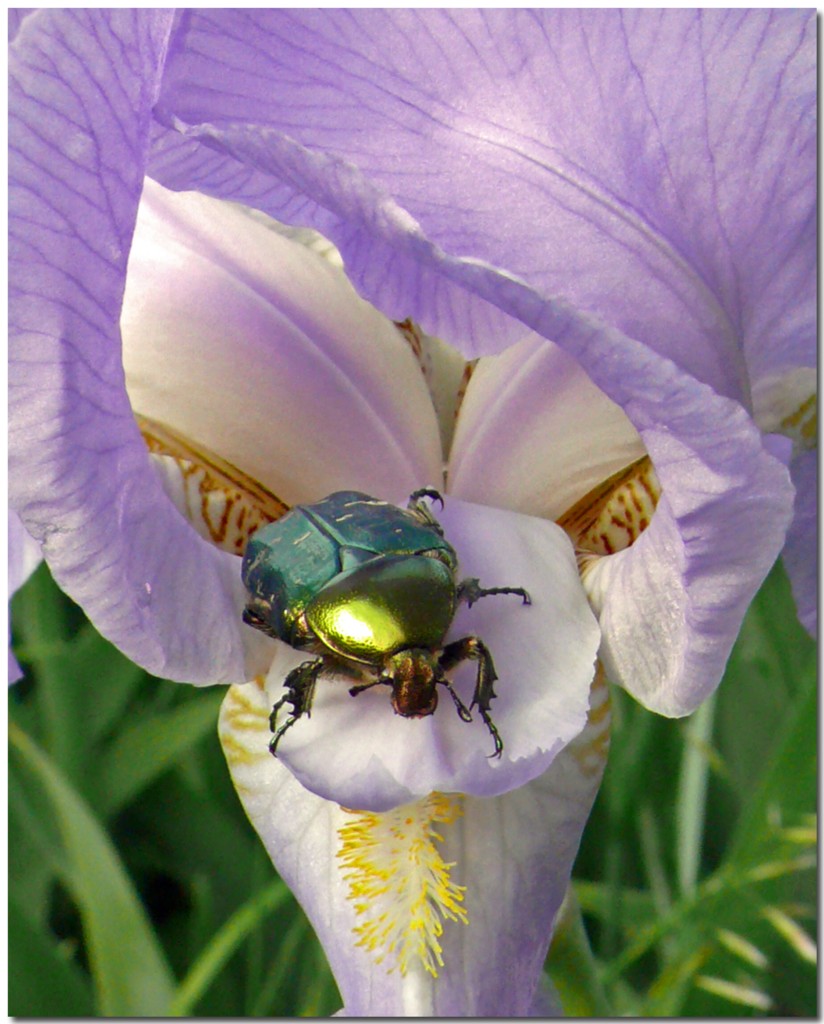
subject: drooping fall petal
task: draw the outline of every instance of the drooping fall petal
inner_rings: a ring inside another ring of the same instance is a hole
[[[255,685],[231,688],[224,704],[219,732],[238,794],[277,868],[302,903],[325,948],[349,1016],[520,1016],[529,1015],[552,929],[605,760],[608,718],[605,688],[600,684],[594,693],[589,725],[556,759],[548,772],[512,793],[486,798],[439,794],[380,816],[345,810],[306,791],[265,751],[269,708],[267,695]],[[377,843],[390,830],[395,839]],[[437,979],[423,965],[426,960],[437,974]]]

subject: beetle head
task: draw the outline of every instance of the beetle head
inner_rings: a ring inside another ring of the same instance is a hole
[[[391,685],[392,689],[391,703],[395,712],[404,717],[423,717],[433,714],[438,704],[437,684],[442,675],[437,655],[433,651],[423,648],[411,648],[396,653],[387,658],[380,678],[381,682]]]

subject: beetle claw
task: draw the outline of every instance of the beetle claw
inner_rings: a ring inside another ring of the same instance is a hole
[[[442,510],[445,504],[439,491],[433,488],[425,487],[415,491],[410,495],[409,500],[408,507],[418,503],[421,498],[426,497],[438,502]]]

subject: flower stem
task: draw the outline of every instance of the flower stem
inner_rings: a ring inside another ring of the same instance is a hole
[[[678,842],[677,849],[677,867],[680,892],[687,897],[694,894],[698,877],[703,841],[705,804],[710,764],[708,753],[713,731],[715,699],[712,695],[694,714],[687,728],[678,792],[676,808]]]

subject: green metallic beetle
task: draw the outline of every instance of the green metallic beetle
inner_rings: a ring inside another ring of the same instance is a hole
[[[286,516],[258,530],[247,543],[242,566],[242,579],[249,596],[243,614],[244,622],[298,649],[307,649],[318,655],[292,670],[283,682],[287,692],[274,706],[270,718],[272,755],[286,731],[303,715],[310,715],[317,678],[325,668],[361,680],[348,691],[353,696],[376,685],[390,685],[393,710],[404,718],[433,715],[438,703],[437,685],[446,687],[463,722],[473,718],[444,674],[467,658],[479,662],[473,701],[495,742],[493,757],[500,757],[504,745],[489,714],[496,675],[490,652],[479,638],[471,635],[447,644],[443,643],[460,601],[471,605],[481,597],[494,594],[517,594],[530,605],[529,593],[518,587],[482,589],[477,578],[456,582],[457,556],[423,497],[443,502],[438,492],[427,487],[411,494],[406,510],[356,491],[339,491],[316,503],[294,507]],[[291,716],[278,729],[277,714],[286,703],[292,706]]]

